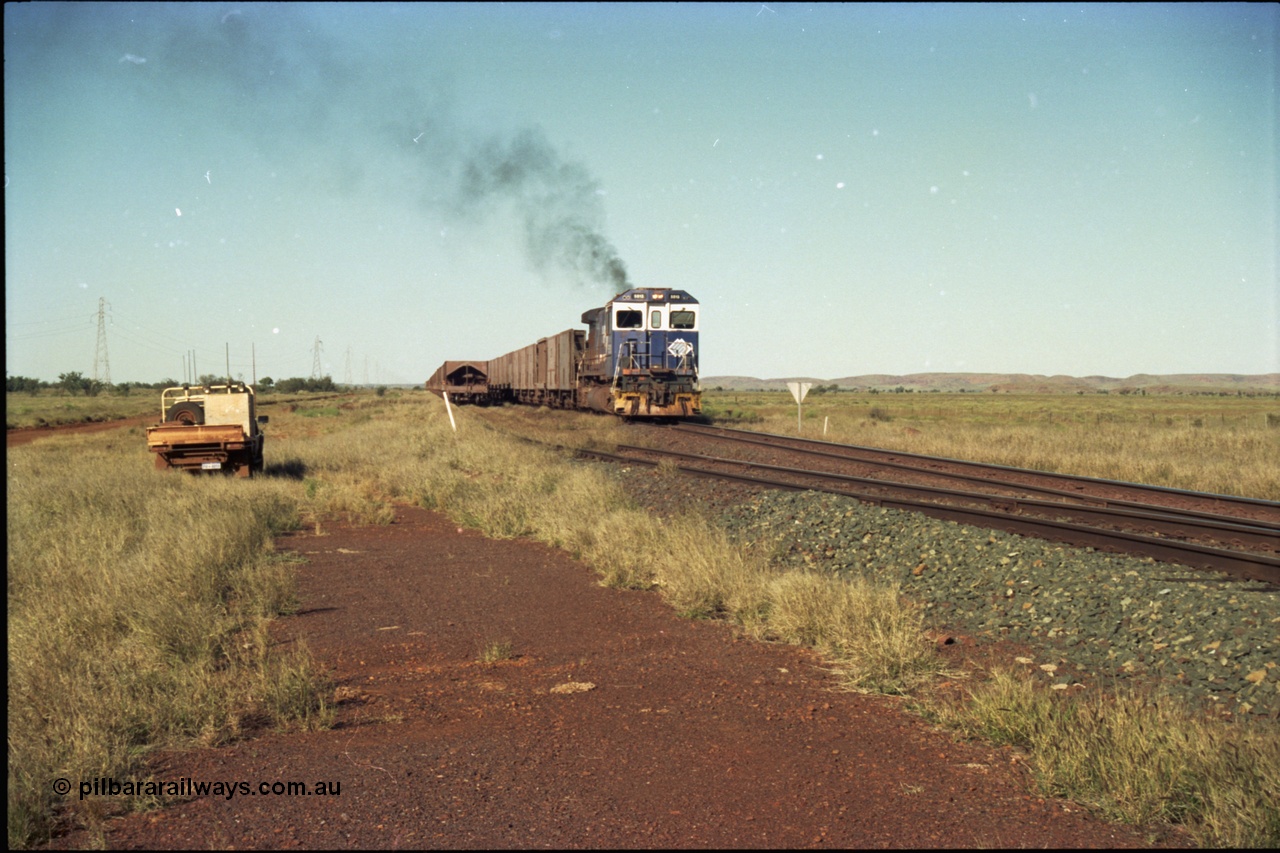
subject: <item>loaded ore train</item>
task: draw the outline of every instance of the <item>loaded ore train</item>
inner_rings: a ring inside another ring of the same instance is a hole
[[[698,356],[699,304],[685,291],[662,288],[634,288],[622,292],[600,308],[591,309],[581,316],[588,330],[570,329],[489,361],[446,361],[426,383],[426,389],[459,404],[499,404],[507,402],[603,412],[630,418],[684,418],[701,414],[701,398],[697,366]]]

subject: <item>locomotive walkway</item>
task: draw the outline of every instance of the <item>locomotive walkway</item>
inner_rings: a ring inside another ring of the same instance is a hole
[[[340,700],[335,728],[315,733],[268,733],[226,747],[160,756],[153,769],[158,779],[339,782],[340,796],[210,796],[109,822],[104,841],[109,848],[666,847],[1129,847],[1180,844],[1177,837],[1154,838],[1093,819],[1075,804],[1031,797],[1015,753],[952,741],[886,699],[836,692],[816,658],[800,649],[738,640],[726,626],[680,619],[654,594],[602,589],[589,567],[533,542],[488,540],[423,510],[404,508],[389,528],[330,526],[281,538],[279,548],[299,553],[301,612],[280,622],[282,642],[303,642],[332,673]],[[481,649],[506,643],[511,656],[493,663],[479,662]],[[95,839],[79,832],[57,840],[55,846],[85,846]]]

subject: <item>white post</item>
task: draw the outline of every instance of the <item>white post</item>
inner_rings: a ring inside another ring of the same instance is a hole
[[[829,415],[824,418],[824,426],[823,433],[824,439],[826,438],[829,421]]]
[[[448,414],[453,430],[456,434],[457,430],[456,423],[454,418],[449,400],[446,392],[442,392],[442,396],[445,402]]]

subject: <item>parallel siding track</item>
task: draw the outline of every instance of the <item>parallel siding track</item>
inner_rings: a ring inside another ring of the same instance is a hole
[[[582,450],[581,455],[640,465],[657,465],[660,459],[680,460],[678,471],[772,488],[821,491],[851,497],[870,504],[918,512],[935,517],[1088,547],[1137,555],[1280,585],[1280,503],[1255,499],[1051,473],[724,428],[683,424],[665,427],[664,449],[623,445],[613,454]],[[960,483],[963,489],[941,485]]]

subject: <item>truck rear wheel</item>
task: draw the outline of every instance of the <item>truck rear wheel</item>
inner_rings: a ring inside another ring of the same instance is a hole
[[[166,421],[182,423],[192,425],[204,425],[204,410],[200,404],[189,401],[175,403],[166,413]]]
[[[228,460],[228,463],[231,467],[235,477],[240,478],[251,478],[254,473],[254,461],[251,452],[246,451],[231,456]]]

